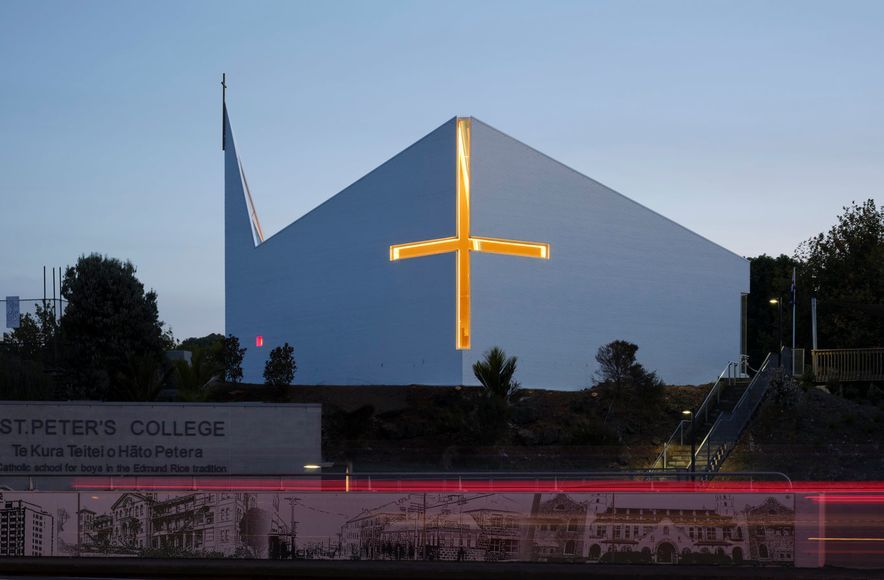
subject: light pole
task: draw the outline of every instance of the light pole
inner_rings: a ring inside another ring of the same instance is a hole
[[[690,463],[691,481],[694,481],[695,467],[695,452],[696,454],[695,443],[694,415],[692,410],[683,410],[682,414],[687,417],[690,427],[690,433],[689,437],[690,441]]]
[[[781,355],[783,346],[782,327],[782,297],[777,298],[771,298],[768,302],[772,305],[777,305],[778,309],[778,349],[777,353],[778,361],[778,366],[782,366]]]
[[[345,493],[350,493],[350,483],[352,471],[352,462],[347,461],[345,462],[324,462],[305,464],[303,467],[306,473],[321,473],[323,469],[328,469],[336,466],[340,467],[344,467],[344,489]]]

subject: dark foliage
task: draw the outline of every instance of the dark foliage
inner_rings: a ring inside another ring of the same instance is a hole
[[[243,357],[247,349],[244,347],[240,347],[239,339],[233,335],[229,335],[223,339],[219,355],[219,360],[223,375],[224,381],[232,383],[237,383],[241,382],[243,377],[242,364]]]
[[[27,313],[21,317],[19,328],[12,330],[9,334],[4,333],[4,349],[24,360],[50,364],[55,363],[55,354],[57,349],[58,325],[55,314],[55,309],[50,305],[45,307],[37,303],[35,315]]]
[[[50,376],[45,373],[43,365],[33,360],[23,359],[14,354],[0,350],[0,400],[51,400],[55,398],[55,385]]]
[[[796,250],[796,257],[802,261],[805,284],[817,286],[820,343],[822,348],[855,348],[884,346],[884,256],[884,206],[877,206],[872,198],[861,204],[854,203],[843,208],[844,213],[838,216],[836,224],[828,231],[806,241]]]
[[[791,331],[792,309],[789,304],[792,275],[792,268],[798,266],[797,260],[784,255],[776,257],[763,255],[750,259],[750,285],[751,291],[747,298],[747,346],[750,364],[754,368],[759,368],[767,354],[779,350],[779,324],[780,308],[782,308],[782,337],[784,344],[791,344]],[[802,279],[798,281],[798,303],[809,309],[809,290]],[[807,330],[803,327],[808,322],[799,316],[799,337]],[[782,307],[778,304],[771,304],[770,299],[782,300]],[[799,269],[799,277],[803,278],[803,270]]]
[[[616,340],[599,348],[595,358],[601,367],[598,373],[600,382],[612,382],[619,387],[629,377],[636,362],[636,354],[638,346],[627,341]]]
[[[286,342],[284,345],[273,348],[265,365],[263,374],[266,384],[273,386],[284,386],[292,383],[296,369],[296,364],[293,355],[293,347]]]
[[[157,296],[153,290],[145,292],[143,284],[135,277],[136,270],[132,263],[94,254],[80,258],[75,266],[66,271],[62,284],[62,295],[68,304],[62,318],[60,329],[64,362],[70,373],[70,396],[116,400],[129,398],[115,379],[120,374],[130,372],[132,357],[160,361],[170,341],[170,335],[163,332],[163,323],[158,319]]]
[[[216,352],[220,350],[222,343],[224,339],[224,335],[219,333],[211,333],[202,337],[191,337],[184,340],[176,347],[180,350],[185,350],[193,352],[200,350],[212,352]]]
[[[600,365],[598,373],[599,382],[612,384],[617,387],[629,385],[642,390],[649,391],[657,390],[663,383],[657,376],[655,372],[648,372],[636,359],[636,354],[639,348],[636,344],[622,340],[616,340],[599,348],[595,358]]]
[[[506,353],[499,347],[493,347],[484,354],[483,360],[475,362],[472,371],[483,387],[487,396],[507,402],[514,398],[519,388],[519,383],[513,379],[517,366],[517,357],[507,357]]]

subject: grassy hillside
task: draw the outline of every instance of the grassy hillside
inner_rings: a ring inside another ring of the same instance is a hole
[[[213,399],[221,401],[250,401],[323,403],[323,451],[326,461],[351,461],[359,471],[446,470],[491,470],[548,471],[641,469],[648,465],[680,420],[682,409],[697,407],[710,386],[667,387],[658,393],[641,393],[629,388],[600,387],[591,391],[568,392],[528,390],[506,411],[488,403],[479,388],[466,387],[388,386],[345,387],[341,386],[294,386],[280,391],[261,385],[226,385],[216,390]]]
[[[884,480],[884,406],[879,400],[863,398],[849,400],[816,388],[805,389],[794,387],[781,393],[773,392],[765,401],[756,418],[722,468],[727,471],[752,470],[770,470],[784,472],[794,480]]]

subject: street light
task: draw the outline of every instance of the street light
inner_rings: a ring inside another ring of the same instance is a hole
[[[777,305],[778,309],[778,339],[779,347],[777,356],[778,358],[778,367],[782,366],[781,354],[783,346],[782,329],[782,297],[777,298],[772,298],[768,301],[772,305]]]
[[[329,462],[322,462],[320,463],[312,463],[304,464],[303,467],[308,473],[317,472],[323,469],[330,468],[337,466],[344,466],[344,473],[345,493],[349,493],[350,489],[350,478],[352,470],[352,463],[350,462],[343,463]]]
[[[682,414],[686,416],[690,424],[690,464],[691,480],[694,481],[695,465],[695,452],[696,454],[695,443],[694,415],[692,410],[683,410]]]

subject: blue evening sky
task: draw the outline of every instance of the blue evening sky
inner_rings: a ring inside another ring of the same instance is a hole
[[[179,338],[223,330],[223,180],[220,144],[220,73],[228,73],[230,112],[238,146],[265,230],[271,235],[454,115],[475,116],[741,255],[791,253],[802,240],[829,227],[843,204],[884,194],[884,2],[831,1],[385,2],[57,2],[1,0],[0,5],[0,295],[40,296],[42,265],[72,264],[80,254],[96,251],[135,262],[144,283],[159,292],[161,315]]]

